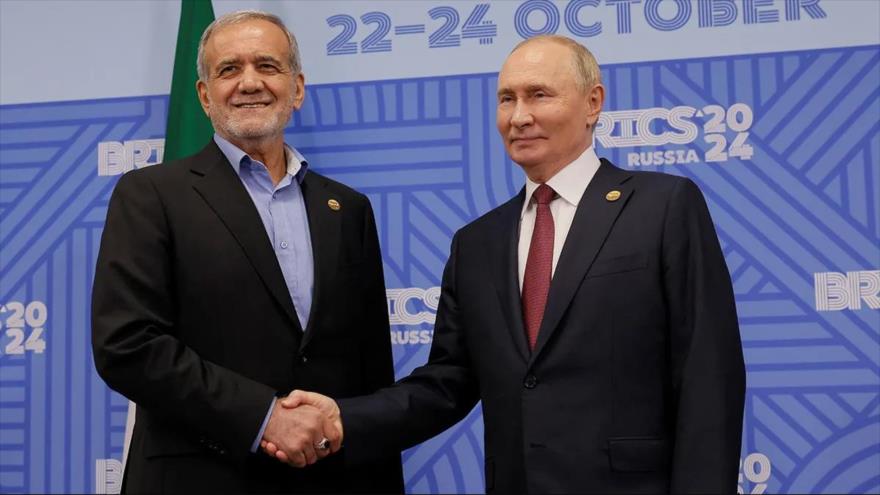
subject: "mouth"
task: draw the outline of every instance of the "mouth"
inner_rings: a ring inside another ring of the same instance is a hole
[[[527,137],[514,137],[510,138],[510,142],[511,144],[520,143],[528,143],[543,139],[542,137],[538,136],[531,136]]]
[[[233,103],[233,106],[237,108],[251,109],[258,108],[262,108],[267,107],[270,103],[260,102],[251,102],[247,103]]]

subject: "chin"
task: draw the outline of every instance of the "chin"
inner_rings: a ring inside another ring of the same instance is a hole
[[[543,155],[538,154],[534,153],[510,153],[511,160],[526,169],[530,168],[537,165],[542,162]]]

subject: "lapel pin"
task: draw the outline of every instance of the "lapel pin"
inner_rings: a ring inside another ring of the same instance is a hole
[[[621,196],[621,192],[617,190],[613,190],[609,192],[608,192],[605,197],[607,201],[612,202],[617,201]]]
[[[341,209],[341,204],[335,199],[329,199],[327,203],[329,208],[334,211],[337,211]]]

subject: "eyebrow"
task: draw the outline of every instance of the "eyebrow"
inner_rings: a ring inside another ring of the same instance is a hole
[[[254,58],[256,62],[272,62],[281,65],[281,61],[276,58],[270,55],[258,55]]]
[[[229,58],[222,59],[216,63],[216,67],[218,67],[218,68],[223,66],[235,64],[240,62],[240,58],[236,57],[227,57]]]
[[[241,58],[236,56],[234,57],[229,57],[221,60],[217,62],[216,67],[219,68],[230,65],[241,63]],[[281,62],[276,58],[270,55],[257,55],[254,59],[255,62],[272,62],[281,65]]]
[[[525,85],[524,89],[526,93],[533,93],[537,91],[548,91],[549,89],[547,85],[541,84],[530,84],[526,86]],[[503,88],[500,88],[497,92],[497,96],[502,96],[516,93],[513,89],[506,87]]]

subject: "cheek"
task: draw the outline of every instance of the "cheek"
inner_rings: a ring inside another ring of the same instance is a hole
[[[509,123],[510,119],[507,111],[500,108],[496,112],[496,126],[498,130],[502,135],[506,134],[509,127]]]

